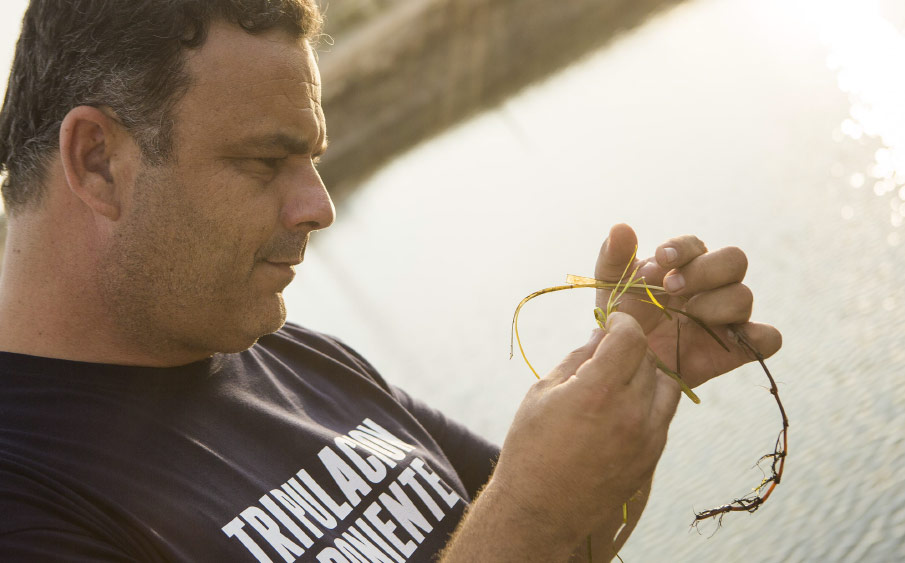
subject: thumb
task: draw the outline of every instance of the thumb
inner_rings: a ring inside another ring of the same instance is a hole
[[[622,275],[626,271],[626,267],[637,247],[637,236],[631,227],[626,224],[622,223],[612,227],[607,238],[601,247],[596,264],[594,277],[599,280],[614,282],[618,281]]]
[[[593,357],[601,341],[604,337],[606,333],[602,330],[598,329],[594,329],[591,334],[589,341],[585,344],[569,353],[544,379],[554,384],[560,383],[568,379],[577,372],[578,368],[585,362]]]

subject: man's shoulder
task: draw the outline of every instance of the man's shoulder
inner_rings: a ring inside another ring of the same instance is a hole
[[[302,361],[308,364],[319,364],[329,369],[330,365],[337,367],[341,366],[363,376],[387,390],[388,385],[372,364],[358,352],[337,337],[313,330],[294,323],[287,322],[277,331],[262,337],[251,350],[290,359],[290,361]]]
[[[324,354],[345,356],[351,353],[358,355],[352,349],[336,337],[307,328],[295,323],[287,322],[281,328],[274,332],[261,337],[252,349],[277,350],[285,349],[289,350],[302,348],[310,351],[319,352]]]

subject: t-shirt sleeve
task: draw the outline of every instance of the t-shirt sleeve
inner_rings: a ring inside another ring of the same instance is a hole
[[[439,411],[412,397],[404,391],[391,385],[393,393],[404,407],[411,413],[436,441],[458,474],[472,500],[489,479],[499,455],[499,447],[472,432],[463,425],[447,417]]]
[[[103,512],[89,505],[80,497],[67,494],[65,487],[56,487],[54,482],[45,476],[40,482],[32,478],[22,476],[20,467],[8,459],[0,459],[0,561],[28,561],[119,562],[136,560],[114,546],[111,536],[116,534],[116,526],[111,523]]]

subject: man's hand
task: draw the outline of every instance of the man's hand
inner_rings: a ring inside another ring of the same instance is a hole
[[[666,441],[667,429],[679,399],[678,384],[656,370],[643,330],[631,316],[615,313],[608,320],[606,333],[597,330],[587,344],[571,353],[557,368],[533,386],[519,408],[503,446],[500,460],[488,485],[473,506],[446,553],[444,561],[565,561],[586,535],[605,524],[605,520],[649,481]]]
[[[663,305],[687,311],[707,324],[729,348],[728,353],[704,330],[684,316],[673,313],[671,321],[655,306],[639,302],[633,294],[626,293],[618,310],[633,315],[641,325],[654,352],[671,370],[676,368],[676,322],[681,323],[681,375],[688,385],[693,387],[752,360],[743,348],[736,343],[731,331],[741,331],[766,358],[773,354],[781,347],[781,334],[770,325],[749,322],[753,301],[751,290],[741,283],[747,270],[747,258],[741,249],[730,247],[711,251],[695,236],[682,236],[670,240],[658,247],[653,257],[636,260],[630,265],[626,276],[639,267],[637,276],[643,276],[648,285],[664,286],[669,295],[656,297]],[[616,282],[623,273],[637,245],[637,237],[629,225],[619,224],[612,228],[600,251],[595,270],[595,279]],[[610,291],[598,290],[597,305],[605,310]]]
[[[664,285],[668,294],[656,296],[663,305],[690,313],[708,325],[731,350],[726,352],[707,332],[680,314],[672,314],[672,321],[657,307],[637,301],[634,294],[626,293],[617,312],[610,314],[605,332],[596,332],[589,343],[571,353],[556,369],[532,387],[518,411],[503,446],[498,466],[484,491],[473,504],[445,554],[444,561],[565,561],[575,554],[581,560],[584,536],[591,535],[595,554],[610,557],[628,537],[642,511],[653,473],[665,444],[667,431],[679,398],[679,385],[656,369],[651,350],[673,370],[676,362],[676,322],[681,323],[681,375],[693,387],[751,360],[732,335],[740,330],[766,358],[781,347],[781,334],[771,326],[749,322],[753,299],[750,290],[742,284],[748,261],[741,249],[727,248],[711,252],[694,236],[676,237],[657,248],[654,258],[636,259],[628,268],[629,275],[636,267],[649,285]],[[637,237],[628,225],[616,225],[601,249],[594,275],[598,280],[618,282],[637,245]],[[629,504],[629,523],[615,538],[622,516],[621,506],[639,491],[636,502]],[[611,292],[598,289],[597,305],[605,309]]]

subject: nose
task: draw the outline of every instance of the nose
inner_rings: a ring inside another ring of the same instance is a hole
[[[289,231],[305,230],[310,231],[329,227],[335,219],[335,208],[327,190],[313,163],[309,159],[305,164],[301,165],[286,182],[280,218],[283,225]]]

